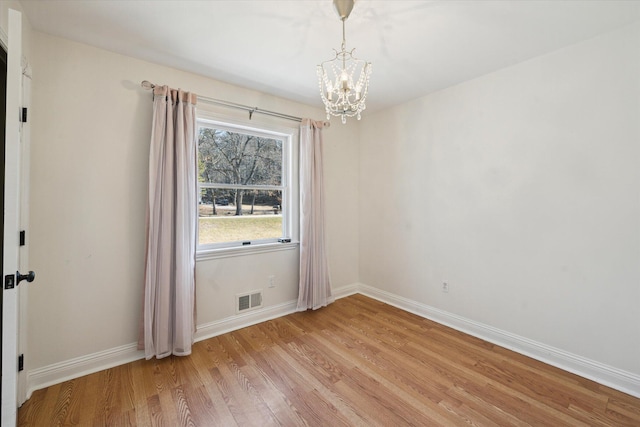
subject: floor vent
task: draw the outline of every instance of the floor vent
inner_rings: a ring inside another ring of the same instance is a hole
[[[236,295],[236,302],[237,300],[236,308],[236,312],[239,313],[244,312],[250,310],[256,309],[262,306],[262,290],[252,291],[248,293]]]

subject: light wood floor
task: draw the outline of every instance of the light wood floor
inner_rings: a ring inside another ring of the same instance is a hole
[[[360,295],[354,295],[337,301],[329,307],[313,312],[297,313],[197,343],[190,357],[135,362],[36,391],[19,411],[19,426],[79,425],[84,426],[154,425],[175,426],[263,426],[274,425],[297,426],[404,426],[469,425],[490,426],[529,425],[552,426],[640,426],[640,400]]]

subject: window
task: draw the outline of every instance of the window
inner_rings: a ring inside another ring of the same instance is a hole
[[[258,245],[278,245],[292,240],[292,211],[293,201],[291,183],[291,150],[293,131],[285,132],[247,126],[234,123],[215,121],[202,118],[198,122],[198,251],[203,252],[229,248],[254,247]]]

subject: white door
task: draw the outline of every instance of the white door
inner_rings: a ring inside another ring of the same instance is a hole
[[[20,104],[22,76],[21,69],[22,45],[21,37],[22,29],[22,18],[20,13],[10,9],[8,14],[7,51],[7,96],[5,144],[4,233],[2,290],[3,294],[2,351],[2,427],[15,426],[17,410],[18,336],[18,309],[19,305],[17,272],[18,268],[19,226],[19,205],[20,201],[19,188],[20,134]]]

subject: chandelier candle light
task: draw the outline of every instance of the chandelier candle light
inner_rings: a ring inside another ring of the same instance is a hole
[[[340,116],[343,124],[347,123],[345,118],[356,116],[360,120],[362,111],[366,108],[365,104],[371,71],[371,63],[358,59],[352,55],[355,49],[346,51],[345,22],[354,7],[354,0],[332,0],[342,22],[343,38],[340,52],[335,50],[335,57],[320,64],[317,68],[321,97],[325,105],[328,121],[331,115]]]

